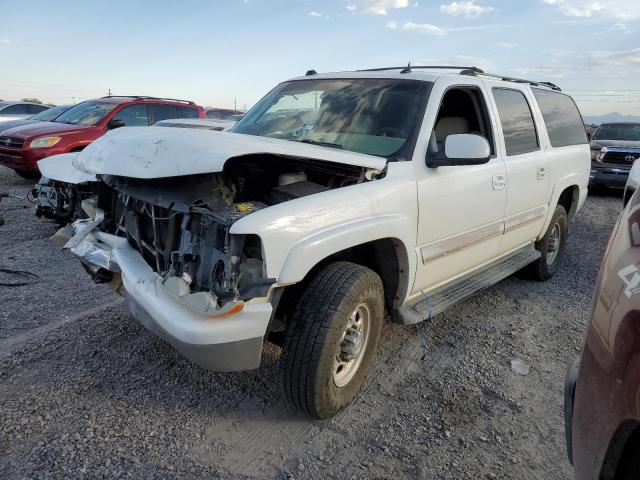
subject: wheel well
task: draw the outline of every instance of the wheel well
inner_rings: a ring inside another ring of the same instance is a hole
[[[613,435],[608,447],[606,455],[602,466],[600,478],[604,480],[619,480],[636,478],[640,470],[640,425],[638,422],[629,420],[621,424]]]
[[[347,261],[367,267],[374,271],[381,277],[385,295],[385,306],[390,313],[394,306],[398,306],[405,297],[408,286],[408,256],[403,244],[398,239],[386,238],[354,246],[333,254],[319,262],[306,274],[304,279],[296,284],[284,288],[281,294],[274,317],[274,329],[286,323],[306,286],[319,270],[328,264],[337,261]]]
[[[567,214],[571,218],[575,213],[575,208],[578,204],[579,192],[579,188],[576,186],[572,186],[564,189],[560,195],[558,201],[558,205],[563,206]]]

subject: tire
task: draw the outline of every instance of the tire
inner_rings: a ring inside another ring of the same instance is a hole
[[[315,418],[324,419],[332,417],[348,405],[358,394],[374,356],[384,317],[384,298],[382,282],[379,276],[368,268],[349,262],[335,262],[326,266],[313,277],[301,296],[287,327],[280,364],[284,390],[287,400],[295,409]],[[358,317],[361,333],[354,333],[358,328]]]
[[[37,179],[41,177],[40,171],[36,171],[18,170],[17,169],[13,171],[19,176],[24,179],[28,179],[30,180]]]
[[[568,217],[564,207],[557,205],[548,228],[543,238],[536,242],[535,248],[542,253],[540,258],[526,267],[526,270],[530,277],[539,281],[545,281],[551,279],[556,272],[564,254],[568,235]]]

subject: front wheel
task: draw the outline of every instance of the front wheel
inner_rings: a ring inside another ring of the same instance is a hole
[[[535,279],[541,281],[546,281],[553,277],[557,270],[565,251],[566,243],[568,235],[568,219],[567,214],[563,206],[557,205],[547,230],[543,238],[536,242],[535,247],[542,254],[539,259],[527,266],[527,272]]]
[[[286,398],[293,407],[314,418],[330,418],[347,406],[356,396],[359,391],[374,357],[384,317],[383,288],[380,277],[368,268],[348,262],[336,262],[328,265],[318,272],[306,288],[297,305],[287,328],[281,361],[281,370]]]

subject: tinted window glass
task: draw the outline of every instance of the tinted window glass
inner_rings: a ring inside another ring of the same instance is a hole
[[[504,137],[507,155],[516,155],[538,150],[539,146],[534,122],[532,112],[524,95],[521,91],[506,89],[494,88],[493,93],[497,106]]]
[[[576,105],[571,97],[557,92],[533,88],[534,95],[542,113],[548,133],[551,145],[554,147],[558,147],[588,143],[582,118]]]
[[[181,118],[198,118],[198,112],[196,108],[192,107],[184,107],[180,106],[182,107],[177,107]]]
[[[22,114],[26,114],[27,112],[27,105],[25,104],[13,104],[15,105],[10,105],[0,111],[0,114],[5,115]]]
[[[28,107],[29,113],[35,114],[38,113],[42,112],[48,109],[48,107],[39,105],[29,105]]]
[[[640,141],[640,124],[626,123],[620,124],[604,124],[599,127],[592,137],[595,140],[613,140],[636,141]]]
[[[133,104],[125,107],[114,115],[113,119],[122,120],[125,122],[125,126],[148,126],[149,122],[147,110],[147,106],[144,104]]]
[[[161,120],[170,119],[174,119],[179,118],[179,115],[176,106],[171,105],[153,104],[149,104],[153,121],[153,123]]]

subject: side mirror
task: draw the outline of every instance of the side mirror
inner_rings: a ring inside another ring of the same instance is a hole
[[[113,119],[108,122],[107,127],[106,125],[107,130],[110,130],[118,128],[125,126],[125,121],[121,119]]]
[[[446,137],[445,144],[444,153],[440,152],[428,155],[426,165],[430,168],[436,168],[442,166],[452,166],[477,165],[486,163],[490,160],[491,150],[489,143],[485,137],[473,134],[454,134]]]

